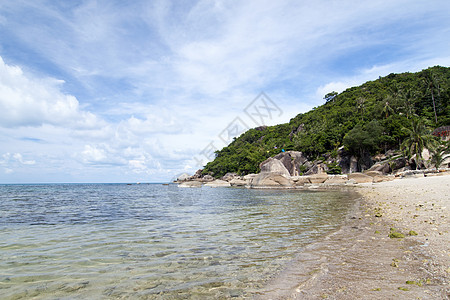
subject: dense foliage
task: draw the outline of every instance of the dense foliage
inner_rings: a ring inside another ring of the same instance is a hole
[[[359,158],[366,154],[374,154],[392,149],[398,150],[408,137],[408,132],[403,128],[410,128],[414,119],[420,118],[432,128],[450,124],[450,68],[437,66],[415,73],[391,74],[373,81],[369,81],[358,87],[352,87],[341,93],[329,92],[324,98],[326,103],[306,113],[297,115],[287,123],[274,126],[250,129],[221,150],[216,152],[216,158],[205,166],[203,173],[219,177],[228,172],[235,172],[242,175],[259,171],[259,164],[267,158],[280,153],[282,149],[301,151],[313,159],[325,154],[336,155],[338,147],[343,146]]]

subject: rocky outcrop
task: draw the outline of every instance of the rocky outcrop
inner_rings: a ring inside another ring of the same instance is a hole
[[[188,180],[191,176],[188,174],[186,173],[182,173],[184,174],[179,175],[176,180],[177,181],[179,182]]]
[[[203,184],[199,181],[185,181],[187,182],[183,182],[178,185],[178,187],[184,188],[201,187],[202,185]]]
[[[242,187],[247,185],[248,183],[248,181],[238,178],[233,178],[230,182],[230,184],[231,186]]]
[[[210,175],[207,175],[203,176],[200,180],[200,181],[205,182],[210,182],[215,180],[216,179],[212,176]]]
[[[325,173],[325,172],[328,168],[327,167],[324,163],[320,162],[321,163],[316,163],[311,166],[308,171],[303,174],[305,175],[311,175]]]
[[[299,176],[301,172],[301,167],[303,164],[309,160],[304,156],[302,152],[296,151],[288,151],[286,152],[282,152],[275,156],[274,155],[274,159],[276,159],[280,161],[285,167],[288,171],[291,177],[292,176]]]
[[[320,174],[316,174],[308,176],[309,180],[312,184],[318,184],[323,183],[328,179],[328,175],[325,173],[318,173]]]
[[[347,175],[329,175],[327,179],[324,183],[326,185],[338,185],[345,184],[348,180],[348,179]]]
[[[260,164],[261,173],[269,173],[274,174],[283,175],[286,177],[290,177],[289,171],[286,168],[280,160],[271,157],[266,160]]]
[[[291,179],[294,183],[295,186],[304,186],[306,184],[310,184],[311,182],[309,178],[309,176],[293,176],[295,177],[291,177]]]
[[[347,175],[349,180],[353,180],[357,183],[369,183],[373,182],[373,178],[370,176],[362,173],[356,172],[357,173],[352,173]]]
[[[205,184],[205,186],[214,187],[228,187],[232,185],[229,182],[222,180],[217,179],[217,180],[212,181]]]
[[[222,178],[222,180],[226,181],[230,181],[239,175],[236,174],[238,173],[226,173]]]
[[[198,170],[193,176],[188,177],[188,174],[184,174],[178,178],[177,182],[188,183],[179,186],[184,187],[197,187],[202,185],[214,187],[224,187],[273,188],[316,188],[320,186],[343,185],[350,185],[364,183],[374,183],[393,180],[395,175],[386,175],[395,170],[398,177],[411,176],[424,176],[423,174],[409,171],[413,165],[404,158],[400,156],[398,152],[389,151],[384,154],[380,154],[372,158],[362,158],[358,159],[347,152],[342,146],[334,155],[330,154],[326,154],[314,161],[308,161],[307,157],[301,152],[295,151],[290,151],[282,152],[275,156],[267,159],[260,164],[261,173],[241,176],[235,173],[228,173],[223,176],[221,180],[217,180],[210,175],[203,175],[202,170]],[[339,166],[343,172],[349,175],[330,175],[326,172],[332,173],[339,172]],[[357,171],[375,162],[370,168],[362,173]]]
[[[294,182],[285,176],[276,173],[262,172],[252,179],[249,185],[249,187],[253,187],[262,188],[269,187],[273,188],[274,187],[292,187]]]

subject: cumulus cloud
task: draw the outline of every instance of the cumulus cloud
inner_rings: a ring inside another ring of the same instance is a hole
[[[18,153],[12,153],[14,154],[8,153],[6,153],[2,155],[2,160],[0,160],[0,164],[5,165],[9,163],[13,163],[17,162],[23,165],[34,165],[36,162],[33,160],[24,160],[22,154]]]
[[[64,94],[61,90],[62,81],[49,78],[38,78],[30,74],[25,74],[20,67],[6,64],[0,56],[0,126],[9,127],[31,126],[34,127],[49,124],[60,126],[67,126],[79,129],[86,129],[95,128],[102,124],[101,120],[93,114],[80,109],[78,100],[72,95]]]
[[[21,153],[11,153],[7,152],[9,153],[4,153],[1,157],[0,162],[0,166],[2,166],[5,174],[11,174],[13,173],[15,169],[20,168],[27,166],[35,165],[37,161],[33,160],[28,160],[24,159]]]

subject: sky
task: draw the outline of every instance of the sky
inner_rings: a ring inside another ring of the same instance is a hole
[[[233,138],[249,128],[287,122],[294,117],[324,103],[323,96],[332,91],[342,92],[346,89],[391,73],[414,72],[435,65],[450,66],[450,0],[346,1],[268,1],[200,1],[92,0],[80,1],[2,0],[0,4],[0,183],[166,182],[185,172],[192,174],[214,157],[212,152],[227,145]]]

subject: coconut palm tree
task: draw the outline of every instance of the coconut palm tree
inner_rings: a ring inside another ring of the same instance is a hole
[[[435,118],[435,122],[437,125],[437,117],[435,100],[434,93],[437,89],[438,92],[440,88],[436,76],[435,77],[431,70],[429,70],[426,74],[424,78],[424,83],[426,84],[427,90],[429,90],[431,94],[433,106],[434,114]]]
[[[413,117],[411,121],[411,127],[402,129],[407,136],[402,143],[401,147],[404,151],[406,155],[409,159],[414,156],[417,163],[416,166],[416,170],[422,160],[422,152],[424,148],[433,149],[437,142],[430,133],[423,119],[415,117]]]
[[[450,154],[450,142],[441,142],[441,145],[432,150],[431,164],[432,163],[435,167],[437,171],[446,157],[447,154]]]
[[[386,101],[382,111],[385,115],[386,120],[387,119],[389,115],[389,114],[394,112],[389,102],[391,100],[390,97],[388,97],[385,99]]]
[[[413,89],[409,89],[407,90],[401,94],[400,100],[403,105],[398,108],[405,112],[407,118],[409,119],[415,112],[414,99],[418,96],[411,90]]]

